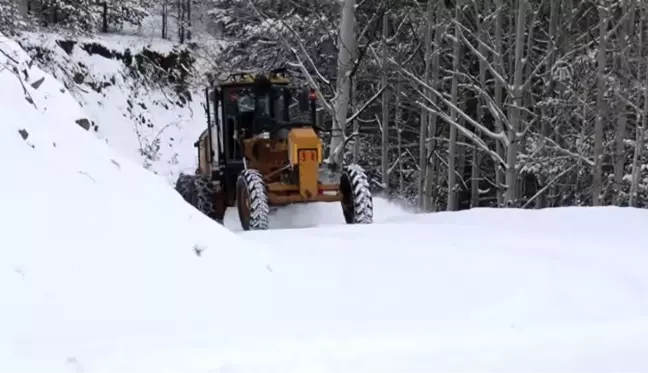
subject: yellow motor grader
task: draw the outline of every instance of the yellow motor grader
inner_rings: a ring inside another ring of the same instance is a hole
[[[269,228],[270,207],[296,203],[325,202],[341,202],[343,216],[347,224],[368,224],[373,222],[373,202],[366,174],[360,166],[354,164],[342,166],[330,182],[331,172],[323,163],[323,148],[319,133],[325,130],[316,126],[316,94],[311,90],[293,87],[289,76],[283,71],[278,70],[260,74],[242,73],[229,74],[213,83],[205,90],[207,126],[194,144],[198,153],[198,166],[194,174],[181,174],[176,181],[176,189],[186,201],[208,216],[222,224],[227,207],[236,206],[243,230],[261,230]]]

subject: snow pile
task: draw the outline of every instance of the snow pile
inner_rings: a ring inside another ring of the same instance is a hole
[[[205,50],[218,51],[221,43],[215,41],[198,49],[178,45],[160,38],[119,35],[98,35],[91,38],[66,36],[54,33],[23,33],[20,42],[23,48],[33,55],[40,66],[65,84],[83,108],[92,125],[92,130],[122,155],[165,177],[172,184],[181,171],[190,172],[196,168],[196,156],[193,144],[206,125],[203,88],[207,83],[203,74],[207,69]],[[174,77],[168,82],[162,82],[170,76]]]
[[[244,326],[231,320],[255,320],[252,310],[264,302],[264,286],[270,273],[261,250],[251,248],[232,233],[188,206],[164,180],[117,155],[104,143],[74,122],[86,115],[76,101],[58,81],[34,66],[30,67],[28,56],[13,42],[0,35],[0,110],[3,124],[0,128],[0,167],[3,171],[3,181],[0,185],[0,310],[0,371],[58,371],[71,369],[70,364],[86,369],[136,369],[143,367],[169,368],[170,361],[161,357],[190,341],[239,334],[245,331]]]

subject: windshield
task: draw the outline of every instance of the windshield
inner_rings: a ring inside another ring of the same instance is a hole
[[[293,88],[282,86],[273,86],[265,92],[257,92],[252,88],[245,87],[231,90],[229,94],[230,100],[234,102],[240,114],[253,113],[257,117],[265,117],[274,119],[279,124],[312,124],[312,116],[310,107],[305,111],[299,103],[299,91]]]
[[[276,107],[275,112],[277,121],[298,124],[312,124],[312,120],[310,107],[306,110],[302,109],[299,104],[299,91],[293,88],[283,87],[273,87],[273,91],[275,106]],[[287,109],[287,120],[282,112]]]
[[[242,93],[237,102],[239,112],[243,113],[248,112],[253,112],[255,109],[255,99],[252,93],[246,94],[247,93]]]

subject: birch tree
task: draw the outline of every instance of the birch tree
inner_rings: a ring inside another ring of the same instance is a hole
[[[355,0],[344,0],[342,8],[338,42],[337,88],[334,106],[335,114],[335,119],[333,123],[333,129],[337,131],[332,134],[330,144],[330,150],[329,163],[333,165],[341,165],[343,162],[343,156],[342,147],[344,142],[344,138],[343,134],[346,129],[346,123],[348,112],[350,85],[350,74],[352,67],[352,59],[356,41],[355,32]]]

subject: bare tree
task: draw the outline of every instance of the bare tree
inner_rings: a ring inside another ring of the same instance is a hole
[[[635,140],[635,144],[633,153],[632,172],[632,176],[629,195],[629,205],[633,207],[637,207],[639,181],[640,181],[642,167],[640,160],[642,156],[644,145],[646,128],[648,128],[648,62],[643,61],[644,74],[643,81],[644,86],[643,93],[643,97],[644,103],[643,110],[638,113],[637,118]],[[638,55],[643,57],[643,49],[646,39],[646,31],[644,29],[646,17],[645,8],[640,16],[639,29],[639,40]],[[642,69],[641,62],[638,67]],[[639,77],[641,77],[641,73],[638,73]]]
[[[605,4],[598,4],[599,26],[598,75],[598,82],[597,105],[598,111],[596,119],[594,134],[594,162],[592,192],[592,202],[593,206],[599,206],[600,202],[602,175],[603,137],[603,121],[607,116],[607,103],[605,97],[606,84],[605,79],[606,56],[607,50],[606,44],[607,40],[608,11]]]
[[[335,119],[333,125],[333,129],[338,131],[333,133],[331,137],[329,163],[333,165],[342,165],[343,153],[342,148],[344,144],[344,138],[343,134],[346,129],[346,125],[348,110],[350,87],[350,74],[353,64],[353,52],[356,48],[355,23],[355,0],[344,0],[342,10],[338,43],[338,56],[337,85],[335,101],[334,105],[335,109]]]
[[[389,89],[385,88],[382,97],[382,145],[382,181],[384,190],[386,195],[389,195],[389,141]],[[387,87],[388,83],[388,57],[389,53],[388,49],[387,40],[389,32],[389,15],[386,11],[383,16],[382,39],[382,64],[381,79],[383,87]]]
[[[457,184],[456,175],[457,169],[456,165],[457,153],[457,126],[450,126],[447,172],[448,170],[447,183],[448,181],[447,199],[447,205],[446,210],[451,211],[457,210],[457,197],[456,192]],[[458,115],[457,111],[458,103],[458,75],[460,63],[459,59],[460,57],[460,23],[461,9],[459,3],[455,4],[454,14],[455,22],[454,26],[453,53],[453,69],[451,93],[453,107],[451,110],[451,119],[453,122],[457,121]]]

